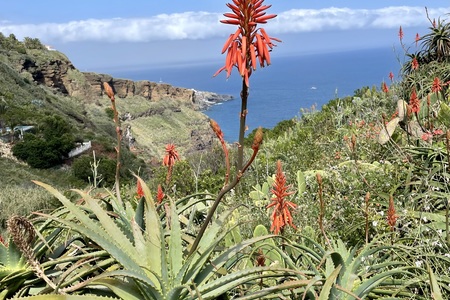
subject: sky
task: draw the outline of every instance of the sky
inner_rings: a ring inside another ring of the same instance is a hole
[[[224,59],[220,52],[225,41],[229,34],[235,31],[234,26],[222,24],[218,21],[223,19],[223,13],[230,12],[225,3],[232,1],[206,0],[80,0],[74,1],[36,0],[2,0],[0,4],[0,31],[5,35],[12,33],[20,40],[26,37],[37,37],[44,43],[66,54],[76,67],[83,71],[97,71],[125,68],[141,68],[154,66],[212,62]],[[427,5],[430,19],[445,18],[450,11],[450,3],[446,0],[421,1],[417,0],[379,0],[375,1],[351,0],[334,1],[330,0],[266,0],[264,4],[273,4],[267,12],[279,15],[263,26],[269,34],[284,41],[274,50],[281,56],[382,47],[398,46],[398,30],[401,25],[407,38],[413,43],[416,33],[425,34],[430,24],[425,11]],[[275,53],[271,56],[276,59]]]

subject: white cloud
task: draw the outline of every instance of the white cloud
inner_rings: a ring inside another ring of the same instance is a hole
[[[231,28],[218,22],[223,18],[222,14],[205,12],[186,12],[174,14],[163,14],[147,18],[133,19],[118,18],[114,19],[91,19],[61,23],[23,24],[14,24],[10,22],[0,22],[0,31],[6,34],[13,33],[19,38],[28,37],[37,37],[46,42],[58,41],[62,42],[89,41],[124,42],[149,42],[167,40],[203,39],[220,36],[224,36],[230,33]],[[267,25],[272,34],[309,32],[329,30],[371,29],[376,28],[391,28],[419,26],[429,27],[424,8],[418,7],[399,6],[371,10],[367,9],[331,8],[314,10],[310,9],[295,9],[279,13],[277,18],[270,21]],[[437,18],[446,14],[450,8],[429,9],[430,18]]]

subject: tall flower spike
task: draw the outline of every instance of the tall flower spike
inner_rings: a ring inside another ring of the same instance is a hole
[[[411,62],[411,66],[412,70],[417,70],[419,68],[419,64],[416,57],[415,56]]]
[[[394,75],[391,71],[389,74],[389,78],[392,83],[394,76]]]
[[[103,85],[105,92],[110,99],[111,101],[115,101],[114,93],[112,87],[106,82],[104,82]]]
[[[163,159],[163,165],[168,167],[168,170],[166,178],[166,185],[170,182],[172,174],[173,166],[174,165],[176,160],[180,160],[179,155],[175,148],[175,144],[167,144],[166,149],[165,148],[166,154]]]
[[[160,184],[158,184],[157,190],[157,194],[156,196],[158,205],[159,203],[160,205],[163,199],[164,199],[165,195]]]
[[[249,84],[249,78],[254,70],[256,70],[257,60],[261,68],[271,64],[270,53],[275,45],[273,41],[281,42],[281,40],[269,36],[263,28],[257,28],[258,24],[265,24],[269,20],[275,18],[276,14],[266,14],[266,10],[272,5],[263,5],[264,0],[234,0],[226,5],[231,9],[230,13],[223,14],[227,19],[219,21],[223,24],[237,25],[238,27],[234,34],[231,34],[223,46],[222,53],[227,52],[225,65],[214,74],[214,77],[223,71],[227,71],[227,79],[231,74],[232,68],[236,67],[243,78],[248,88]]]
[[[399,29],[399,35],[398,33],[400,41],[402,41],[404,36],[403,30],[401,25]]]
[[[288,225],[295,228],[290,210],[296,208],[297,206],[295,203],[291,202],[286,199],[289,195],[293,194],[293,192],[288,192],[289,187],[286,183],[286,178],[282,170],[282,165],[280,160],[277,161],[277,170],[273,187],[271,191],[274,196],[271,200],[272,202],[266,208],[274,208],[271,216],[272,222],[270,230],[275,234],[279,234]]]
[[[382,86],[382,90],[384,93],[388,93],[389,91],[389,89],[385,81],[384,83],[383,81]]]
[[[441,91],[442,89],[442,83],[438,77],[435,77],[433,81],[432,87],[432,91],[433,93],[437,93]]]
[[[420,102],[417,96],[417,94],[415,88],[414,88],[411,94],[409,104],[412,113],[418,113],[420,110]]]
[[[398,219],[398,215],[397,217],[396,212],[394,204],[393,196],[391,194],[389,201],[389,206],[387,214],[387,222],[389,226],[391,231],[394,231],[397,219]]]
[[[137,189],[136,193],[138,198],[140,198],[144,197],[144,194],[142,186],[140,181],[138,179],[137,184]]]

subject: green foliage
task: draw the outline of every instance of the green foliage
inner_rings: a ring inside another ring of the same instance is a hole
[[[13,148],[13,154],[18,158],[26,162],[32,167],[41,169],[50,168],[62,163],[64,159],[75,145],[75,138],[68,123],[60,117],[55,115],[44,118],[38,134],[26,134],[21,142],[18,142]]]
[[[115,178],[116,164],[114,160],[107,157],[100,157],[96,158],[97,160],[96,165],[94,165],[94,161],[92,156],[88,155],[84,155],[75,159],[72,165],[72,172],[75,178],[82,180],[87,183],[93,183],[95,174],[96,174],[97,178],[96,180],[100,183],[101,186],[111,186],[115,183]],[[93,169],[96,168],[96,170]]]
[[[25,48],[30,49],[42,50],[46,48],[44,46],[38,38],[35,38],[25,37],[23,41]]]

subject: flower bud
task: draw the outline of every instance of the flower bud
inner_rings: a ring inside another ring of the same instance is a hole
[[[252,148],[254,151],[258,151],[261,144],[262,144],[263,138],[263,132],[262,127],[258,127],[257,131],[256,131],[252,146]]]

